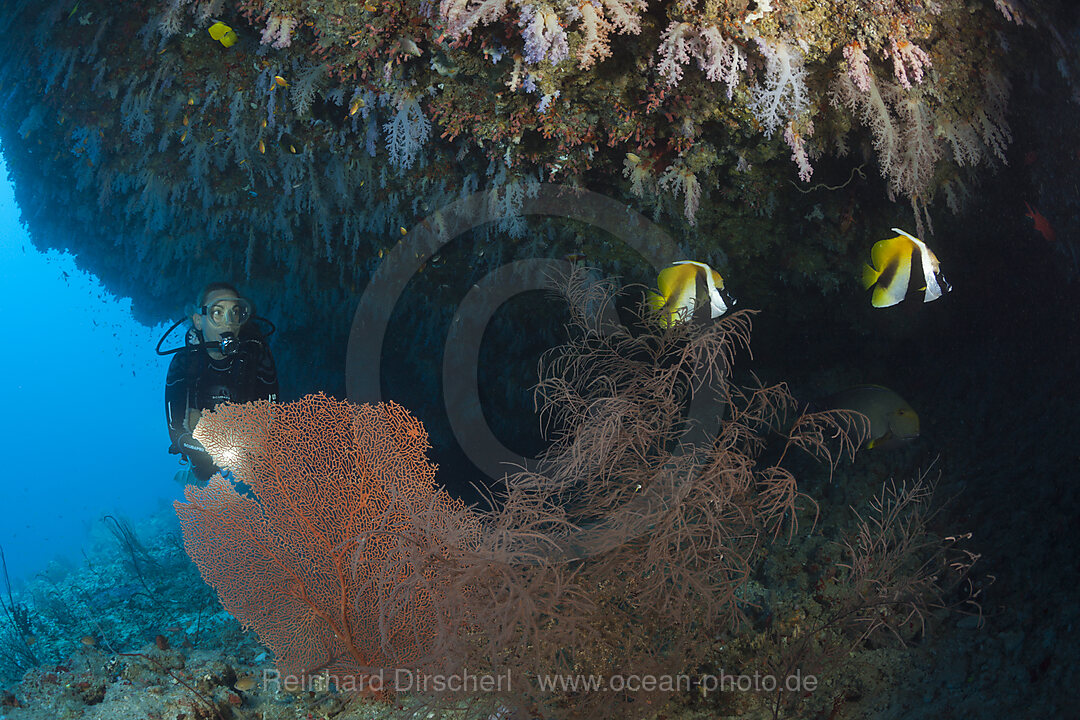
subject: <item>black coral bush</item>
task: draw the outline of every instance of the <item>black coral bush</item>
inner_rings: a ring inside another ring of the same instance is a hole
[[[510,476],[473,552],[448,562],[442,639],[431,661],[449,671],[480,668],[514,677],[513,700],[551,709],[560,717],[633,717],[653,714],[669,695],[687,689],[671,679],[703,662],[715,637],[740,625],[744,608],[740,595],[771,542],[782,541],[795,526],[800,504],[813,516],[813,501],[802,503],[797,481],[786,465],[794,450],[806,450],[830,463],[859,446],[861,429],[853,416],[831,412],[797,416],[795,402],[784,386],[738,387],[730,378],[736,353],[747,348],[752,314],[741,311],[707,324],[688,322],[664,329],[642,316],[637,333],[604,322],[617,288],[578,272],[569,277],[570,339],[543,358],[535,400],[551,444],[535,465]]]

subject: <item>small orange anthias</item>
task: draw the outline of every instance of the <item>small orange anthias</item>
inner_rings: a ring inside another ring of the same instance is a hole
[[[1056,235],[1054,230],[1047,219],[1036,209],[1032,207],[1029,203],[1025,202],[1028,212],[1024,214],[1033,220],[1035,229],[1044,236],[1046,240],[1052,242],[1056,241]]]

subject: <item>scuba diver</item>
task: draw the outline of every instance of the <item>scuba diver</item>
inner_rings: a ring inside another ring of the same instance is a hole
[[[253,305],[229,283],[218,282],[207,285],[200,294],[182,347],[162,351],[161,346],[165,339],[186,317],[174,324],[158,342],[157,351],[160,355],[176,353],[168,369],[165,391],[166,416],[171,443],[169,453],[181,455],[191,467],[177,474],[178,481],[191,483],[191,475],[203,483],[219,470],[206,450],[192,435],[203,412],[213,410],[220,402],[243,403],[259,399],[276,400],[278,391],[277,372],[266,339],[274,330],[273,325],[263,318],[255,318]],[[257,328],[256,319],[266,322],[271,327],[265,334]]]

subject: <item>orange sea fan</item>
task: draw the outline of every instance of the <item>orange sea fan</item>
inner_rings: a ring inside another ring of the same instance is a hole
[[[187,486],[186,501],[173,503],[182,523],[185,545],[207,583],[216,588],[223,606],[275,653],[279,670],[288,676],[327,672],[350,690],[393,690],[364,684],[381,670],[423,665],[446,618],[441,618],[439,563],[416,561],[425,556],[451,557],[474,546],[480,533],[477,517],[434,483],[435,467],[426,460],[427,436],[422,424],[394,402],[359,406],[318,394],[285,405],[263,401],[223,407],[202,417],[195,434],[221,466],[232,470],[238,480],[250,486],[250,494],[241,494],[231,482],[216,474],[206,487]]]

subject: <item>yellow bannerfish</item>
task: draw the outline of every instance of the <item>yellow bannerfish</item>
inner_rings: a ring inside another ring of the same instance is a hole
[[[234,45],[238,41],[238,36],[232,28],[219,21],[212,24],[208,29],[210,36],[215,40],[219,41],[224,47],[228,48]]]
[[[710,309],[710,316],[714,319],[724,314],[736,302],[725,292],[723,278],[707,264],[693,261],[678,261],[660,272],[657,278],[659,293],[650,292],[648,297],[649,307],[660,316],[660,323],[664,328],[690,319],[696,309],[707,303]]]
[[[899,447],[917,438],[920,432],[919,416],[913,408],[894,391],[879,385],[860,385],[842,391],[830,397],[825,403],[829,408],[856,411],[866,416],[870,422],[869,437],[864,447],[870,448],[890,449]]]
[[[924,284],[917,290],[924,291],[924,302],[931,302],[952,289],[941,273],[938,259],[923,241],[898,228],[892,228],[899,236],[879,241],[873,247],[871,253],[871,264],[864,267],[862,281],[865,289],[873,287],[872,306],[879,308],[888,307],[898,304],[907,294],[911,278],[913,261],[917,258],[921,268]]]

